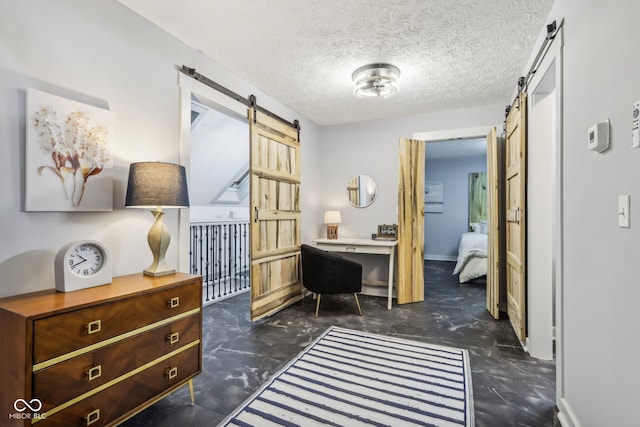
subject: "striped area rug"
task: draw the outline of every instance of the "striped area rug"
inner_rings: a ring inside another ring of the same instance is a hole
[[[469,362],[467,350],[439,346],[345,329],[333,326],[289,363],[220,424],[224,426],[363,426],[474,426],[472,392]]]

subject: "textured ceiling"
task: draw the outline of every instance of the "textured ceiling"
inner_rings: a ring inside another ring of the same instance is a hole
[[[207,0],[118,0],[123,4],[170,33],[297,112],[319,125],[326,125],[394,117],[473,106],[503,103],[507,104],[548,15],[554,0]],[[391,98],[360,99],[353,96],[352,72],[360,66],[376,62],[388,62],[400,68],[399,93]]]

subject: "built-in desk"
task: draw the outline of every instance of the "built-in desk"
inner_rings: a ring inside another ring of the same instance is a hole
[[[318,248],[329,251],[336,252],[366,254],[377,254],[389,256],[389,272],[388,281],[385,283],[388,289],[387,295],[388,297],[388,309],[392,309],[393,288],[395,257],[395,252],[398,242],[394,240],[379,240],[356,238],[348,238],[330,239],[323,238],[314,240]]]

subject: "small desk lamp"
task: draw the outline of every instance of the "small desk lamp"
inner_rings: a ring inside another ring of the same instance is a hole
[[[331,211],[325,211],[324,216],[324,222],[327,226],[327,239],[338,239],[338,226],[341,222],[341,216],[340,211],[336,210]]]
[[[144,208],[150,208],[155,220],[148,234],[148,243],[153,255],[153,263],[143,271],[143,275],[154,276],[161,276],[175,273],[175,269],[169,266],[164,259],[170,242],[170,233],[163,221],[164,215],[163,208],[189,208],[189,201],[185,168],[180,165],[158,162],[140,162],[130,164],[125,207]]]

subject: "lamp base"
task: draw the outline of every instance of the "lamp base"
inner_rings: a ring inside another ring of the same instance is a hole
[[[143,271],[143,274],[149,276],[162,276],[172,274],[177,271],[165,262],[165,255],[171,239],[170,236],[169,230],[163,222],[164,214],[160,208],[157,209],[150,212],[154,215],[155,219],[154,223],[149,231],[147,240],[153,256],[153,261],[151,265]]]
[[[331,224],[327,225],[327,239],[338,239],[338,225],[334,224]]]
[[[143,271],[143,275],[155,277],[168,275],[173,274],[177,271],[176,270],[172,268],[170,268],[166,270],[162,270],[158,269],[154,271],[155,270],[146,269]]]

